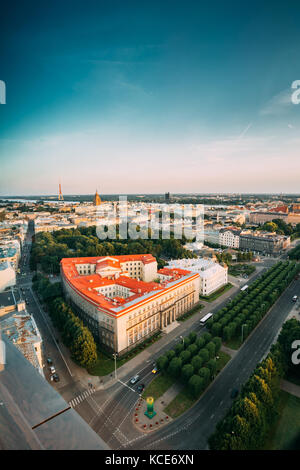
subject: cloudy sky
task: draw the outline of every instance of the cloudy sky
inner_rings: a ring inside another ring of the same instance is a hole
[[[65,194],[93,193],[97,187],[100,193],[213,192],[300,192],[300,106],[291,103],[292,82],[300,78],[300,33],[299,22],[300,6],[297,2],[219,1],[212,2],[167,0],[161,1],[100,0],[36,2],[29,0],[2,6],[1,16],[6,19],[0,30],[0,79],[6,82],[6,104],[0,104],[0,195],[55,194],[60,179]]]

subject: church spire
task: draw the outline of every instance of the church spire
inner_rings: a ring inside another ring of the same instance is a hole
[[[96,191],[93,202],[95,206],[99,206],[101,203],[101,199],[98,193],[97,188]]]

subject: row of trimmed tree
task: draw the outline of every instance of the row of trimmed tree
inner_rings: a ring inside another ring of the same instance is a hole
[[[239,396],[234,402],[224,418],[217,424],[215,432],[209,437],[209,445],[211,450],[250,450],[262,448],[265,440],[275,420],[279,418],[278,412],[278,408],[280,385],[280,380],[293,366],[291,359],[293,351],[292,346],[292,339],[299,339],[300,329],[300,322],[294,319],[285,322],[276,344],[272,346],[271,351],[265,359],[259,363],[249,379],[243,387]]]
[[[300,269],[300,265],[293,262],[285,261],[287,262],[280,262],[275,265],[250,285],[246,291],[240,293],[223,308],[214,314],[214,315],[207,323],[207,327],[213,336],[220,336],[225,342],[238,337],[244,340],[255,327],[286,288]]]
[[[186,385],[191,394],[195,397],[199,396],[215,376],[217,368],[217,361],[216,357],[221,347],[221,338],[215,337],[214,339],[210,333],[204,333],[201,337],[197,337],[196,332],[191,332],[189,336],[183,338],[183,341],[177,345],[174,349],[168,351],[157,360],[157,366],[162,373],[170,376],[175,379],[179,379],[182,383]]]

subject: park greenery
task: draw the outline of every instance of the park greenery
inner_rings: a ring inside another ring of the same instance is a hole
[[[243,264],[233,264],[235,265],[230,265],[228,268],[228,274],[229,274],[236,277],[243,276],[248,276],[252,274],[256,269],[257,268],[253,265]]]
[[[271,348],[270,352],[266,358],[259,363],[249,379],[243,387],[239,396],[233,403],[226,415],[217,425],[215,431],[209,439],[209,445],[212,450],[250,450],[261,449],[270,432],[276,421],[279,421],[278,405],[280,398],[280,382],[281,378],[287,375],[294,366],[291,361],[293,350],[291,346],[294,339],[299,339],[300,331],[300,324],[298,320],[293,319],[286,322],[283,327],[277,341]],[[295,429],[294,439],[300,438],[297,435],[298,429]]]
[[[265,223],[258,228],[258,230],[260,230],[270,232],[275,232],[278,234],[282,235],[291,236],[292,239],[300,237],[300,226],[299,222],[294,228],[292,224],[288,224],[283,220],[274,218],[273,220]]]
[[[32,270],[36,270],[38,265],[46,273],[59,273],[60,266],[59,263],[62,258],[73,257],[103,256],[114,255],[143,254],[150,253],[158,259],[158,268],[164,267],[165,262],[159,257],[176,259],[181,258],[191,258],[195,256],[191,251],[185,249],[183,246],[188,240],[184,237],[181,239],[174,239],[172,235],[170,239],[162,239],[161,233],[159,239],[123,239],[119,238],[118,233],[116,240],[100,240],[96,234],[96,226],[89,227],[80,227],[76,229],[64,229],[50,233],[46,232],[42,232],[35,235],[32,248],[30,262],[30,266]]]
[[[221,337],[223,341],[227,342],[234,339],[241,338],[241,342],[246,338],[259,322],[296,275],[299,270],[300,265],[290,261],[284,262],[280,261],[257,279],[244,291],[235,296],[226,306],[214,314],[212,318],[207,321],[207,327],[213,336],[217,336]]]

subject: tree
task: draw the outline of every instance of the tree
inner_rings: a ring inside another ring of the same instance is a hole
[[[207,362],[206,366],[210,371],[210,375],[212,379],[215,375],[217,367],[217,363],[215,359],[211,359]]]
[[[167,370],[169,375],[175,378],[179,376],[180,375],[182,362],[180,358],[176,357],[173,357],[170,362]]]
[[[205,385],[205,386],[209,383],[210,377],[210,370],[206,367],[202,367],[199,371],[199,376],[203,378]]]
[[[198,356],[200,356],[203,360],[204,364],[205,363],[209,360],[209,351],[205,348],[204,348],[198,352]]]
[[[189,379],[190,379],[194,372],[194,367],[190,364],[186,364],[182,367],[181,376],[184,383],[188,383]]]
[[[185,350],[180,353],[179,358],[181,359],[182,363],[183,364],[184,364],[188,363],[191,357],[191,355],[190,351],[186,350]]]
[[[199,396],[199,395],[204,388],[204,382],[203,378],[199,377],[199,375],[193,375],[189,380],[188,384],[188,388],[192,395],[195,397]]]
[[[164,371],[166,370],[169,362],[168,357],[165,355],[163,355],[159,357],[157,361],[157,366],[159,370]]]
[[[194,368],[195,373],[196,372],[200,369],[204,362],[203,358],[200,356],[197,355],[192,358],[191,363]]]

